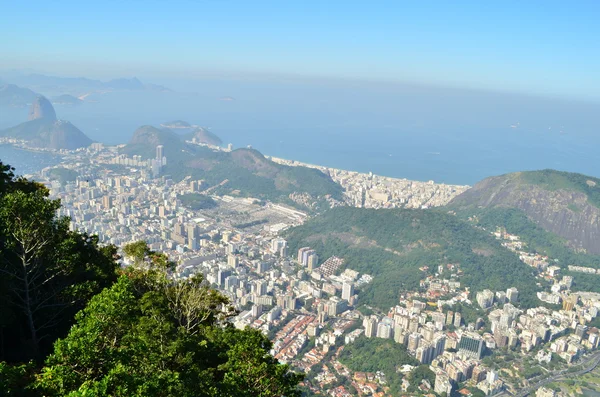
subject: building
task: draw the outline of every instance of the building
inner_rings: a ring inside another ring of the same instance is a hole
[[[493,305],[495,296],[493,292],[489,290],[485,290],[481,291],[476,294],[476,300],[480,307],[484,309],[488,309],[489,308]],[[508,298],[508,294],[507,292],[507,296]]]
[[[513,287],[506,290],[506,296],[508,300],[510,303],[514,303],[517,302],[519,293],[517,289]]]
[[[383,321],[378,324],[377,329],[377,337],[379,338],[388,339],[392,338],[393,334],[393,331],[392,324],[388,322],[383,322]]]
[[[415,352],[419,346],[421,339],[421,335],[417,333],[413,333],[408,336],[407,350],[411,352]]]
[[[309,272],[311,272],[318,267],[318,264],[319,258],[316,252],[312,251],[307,254],[306,265],[308,269]]]
[[[472,333],[463,333],[460,340],[458,348],[460,353],[464,354],[471,358],[479,360],[482,357],[484,341],[478,334]]]
[[[363,325],[365,328],[365,336],[369,338],[375,337],[377,332],[378,324],[378,320],[374,317],[368,317],[363,320]]]
[[[345,282],[343,283],[342,292],[342,299],[349,301],[352,296],[354,295],[354,284]]]
[[[439,395],[445,392],[447,396],[450,396],[453,390],[453,386],[448,376],[442,372],[437,374],[436,377],[434,387],[434,391]]]

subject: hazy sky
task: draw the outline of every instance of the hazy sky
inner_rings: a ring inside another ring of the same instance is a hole
[[[0,0],[0,68],[29,68],[58,74],[105,78],[118,76],[187,77],[191,78],[217,74],[248,76],[255,74],[333,77],[367,80],[387,80],[478,88],[488,88],[576,98],[600,99],[600,2],[596,1],[398,1],[230,1],[226,0],[194,1],[20,1]]]

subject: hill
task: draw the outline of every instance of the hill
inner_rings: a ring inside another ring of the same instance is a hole
[[[188,122],[181,120],[173,120],[173,121],[162,123],[161,126],[162,127],[173,129],[188,129],[192,128],[192,124],[191,126]]]
[[[293,204],[289,199],[289,195],[296,192],[309,194],[314,200],[328,196],[338,199],[342,199],[342,188],[320,171],[302,167],[291,167],[277,164],[265,158],[260,152],[250,149],[240,149],[230,152],[215,151],[209,148],[185,143],[185,136],[179,135],[168,129],[161,129],[150,126],[144,126],[136,130],[130,142],[122,149],[123,153],[130,155],[139,155],[146,159],[155,158],[156,145],[163,145],[168,164],[162,172],[176,180],[181,180],[187,176],[203,180],[214,188],[213,193],[229,194],[266,199]]]
[[[221,145],[223,143],[221,139],[216,135],[210,131],[202,127],[198,127],[189,133],[184,135],[184,139],[191,141],[217,146]]]
[[[53,98],[52,100],[52,104],[69,105],[78,105],[84,102],[80,99],[72,95],[68,94],[64,94]]]
[[[514,287],[519,289],[523,305],[528,306],[535,304],[535,280],[529,267],[521,262],[515,254],[501,246],[490,233],[476,228],[455,216],[436,210],[390,209],[380,210],[345,207],[337,207],[311,219],[303,225],[290,229],[285,235],[292,252],[304,246],[309,246],[316,250],[322,260],[334,255],[344,258],[346,267],[374,276],[373,282],[359,295],[361,303],[369,304],[384,310],[397,304],[400,295],[403,291],[419,289],[419,280],[436,271],[438,265],[458,264],[463,274],[459,280],[464,286],[469,286],[472,293],[488,288],[496,291]],[[418,270],[426,265],[429,269],[425,271]]]
[[[41,148],[58,149],[75,149],[89,146],[93,141],[71,123],[63,120],[57,120],[55,110],[49,101],[44,97],[39,96],[32,104],[29,113],[29,121],[25,122],[13,127],[0,131],[0,136],[5,137],[10,137],[27,141],[32,146]]]
[[[521,211],[532,223],[564,240],[565,244],[576,251],[596,254],[600,254],[600,189],[600,179],[579,174],[549,170],[521,172],[488,178],[478,183],[472,188],[458,196],[449,203],[448,207],[462,213],[483,213],[482,209],[495,209],[496,218],[502,209],[515,209]]]
[[[6,84],[0,86],[0,106],[24,107],[32,103],[36,98],[37,94],[31,90],[26,88],[19,87],[13,84]]]

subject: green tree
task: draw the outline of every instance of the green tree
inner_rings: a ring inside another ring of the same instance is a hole
[[[269,353],[272,344],[260,332],[252,330],[236,330],[224,321],[229,315],[226,298],[202,285],[200,277],[182,286],[165,276],[166,272],[157,268],[146,270],[136,270],[120,278],[116,284],[93,298],[85,309],[77,315],[77,321],[66,338],[56,342],[54,353],[49,356],[35,387],[48,396],[173,396],[289,396],[300,395],[296,388],[302,376],[291,372],[288,366],[279,364]],[[206,289],[204,293],[190,297],[191,290]]]

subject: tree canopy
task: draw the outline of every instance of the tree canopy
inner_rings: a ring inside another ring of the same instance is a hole
[[[122,270],[118,264],[117,248],[111,245],[101,245],[97,237],[69,229],[69,219],[56,216],[61,201],[48,199],[48,190],[41,185],[15,176],[12,167],[0,164],[0,396],[251,396],[299,396],[297,386],[304,376],[293,372],[270,355],[271,342],[260,331],[235,329],[227,320],[234,312],[225,296],[210,288],[200,275],[183,281],[171,277],[173,264],[164,254],[150,250],[144,241],[124,246],[124,254],[134,259],[132,266]]]

